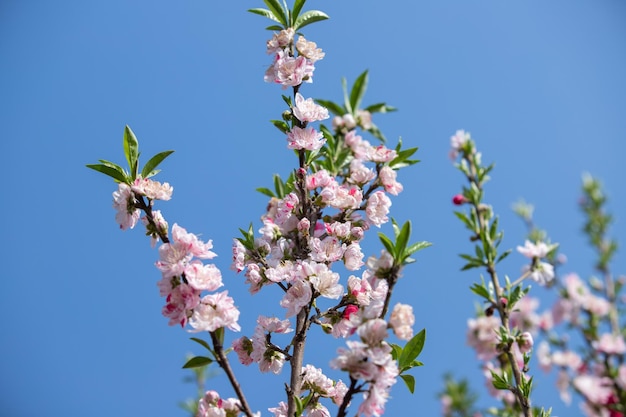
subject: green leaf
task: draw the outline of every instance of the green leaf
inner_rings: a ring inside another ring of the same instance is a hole
[[[384,103],[376,103],[365,108],[363,109],[371,113],[385,113],[390,112],[397,111],[397,108],[390,106],[389,106]]]
[[[276,19],[272,19],[277,21],[282,24],[286,29],[289,25],[288,24],[287,17],[286,13],[281,4],[276,0],[264,0],[264,2]]]
[[[403,380],[408,389],[412,394],[414,393],[415,385],[415,378],[411,375],[403,374],[399,376],[403,379]]]
[[[129,166],[130,172],[131,180],[137,179],[138,169],[138,159],[139,155],[138,150],[138,141],[134,133],[127,124],[125,127],[123,142],[124,152]]]
[[[394,251],[394,246],[392,242],[386,235],[381,232],[378,233],[379,238],[385,247],[386,251],[393,255]]]
[[[124,172],[116,169],[108,165],[102,164],[88,164],[85,166],[102,173],[111,177],[118,182],[131,183]]]
[[[329,19],[329,16],[322,12],[318,10],[309,10],[301,15],[297,18],[294,24],[294,29],[297,30],[301,29],[303,27],[315,22]]]
[[[266,17],[277,22],[281,21],[275,17],[273,13],[269,10],[260,8],[255,8],[253,9],[249,9],[248,12],[249,12]],[[284,28],[280,27],[279,27],[281,31]]]
[[[345,77],[342,77],[342,87],[344,99],[344,106],[346,110],[346,113],[348,113],[352,114],[353,112],[349,99],[347,87],[347,81]]]
[[[274,185],[277,197],[281,199],[285,197],[286,194],[284,184],[282,180],[278,174],[274,174]]]
[[[304,5],[306,0],[297,0],[294,2],[291,19],[293,21],[289,23],[293,24],[298,17],[300,13],[302,8]]]
[[[275,195],[270,189],[263,187],[259,187],[261,188],[257,188],[256,191],[260,192],[260,193],[265,195],[271,198],[271,197],[275,197]]]
[[[211,352],[213,352],[210,346],[205,340],[193,337],[189,339],[201,345]]]
[[[366,70],[356,79],[353,85],[350,95],[350,104],[353,110],[353,112],[358,110],[360,106],[362,99],[367,88],[368,82],[368,71]]]
[[[200,367],[208,365],[214,361],[210,358],[201,356],[196,356],[187,361],[183,366],[183,369],[194,368]]]
[[[407,220],[403,225],[396,239],[395,249],[397,254],[395,255],[400,256],[404,254],[411,232],[411,222]]]
[[[489,301],[491,301],[491,296],[486,288],[482,285],[475,283],[471,288],[470,286],[470,290],[479,296]]]
[[[396,344],[390,343],[390,345],[392,348],[392,353],[391,351],[392,357],[395,361],[396,360],[399,358],[402,352],[402,347]]]
[[[348,112],[345,108],[338,104],[334,102],[328,100],[318,99],[313,100],[320,105],[321,105],[326,108],[332,113],[335,115],[342,116]]]
[[[398,362],[401,369],[408,365],[412,362],[418,357],[422,350],[425,342],[426,336],[426,330],[422,329],[419,333],[414,336],[406,345],[403,350]]]
[[[432,242],[422,241],[421,242],[417,242],[409,246],[405,251],[405,256],[409,256],[414,253],[426,248],[432,246]]]
[[[511,253],[511,249],[509,249],[504,252],[497,258],[496,263],[498,263],[504,259]]]
[[[169,149],[168,151],[164,151],[157,154],[152,157],[144,166],[141,172],[141,176],[144,178],[148,178],[152,175],[150,175],[161,162],[171,154],[175,151]]]
[[[290,130],[288,125],[285,121],[279,120],[271,120],[270,122],[283,133],[287,134],[289,131]]]

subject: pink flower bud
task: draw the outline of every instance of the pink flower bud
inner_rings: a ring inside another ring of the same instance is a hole
[[[533,338],[531,334],[528,332],[523,332],[517,339],[517,343],[519,347],[520,352],[523,353],[528,353],[532,348],[534,344]]]
[[[458,194],[454,196],[452,200],[454,205],[461,205],[467,203],[468,201],[465,196],[462,195],[462,194]]]
[[[351,315],[357,312],[359,308],[355,305],[351,304],[347,306],[346,307],[343,313],[343,318],[345,319],[349,319]]]

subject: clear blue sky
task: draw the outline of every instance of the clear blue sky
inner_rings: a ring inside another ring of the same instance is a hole
[[[270,184],[272,173],[287,174],[295,162],[281,134],[267,122],[282,112],[281,88],[263,83],[263,74],[271,59],[265,53],[267,20],[244,11],[262,5],[261,1],[180,0],[38,1],[3,0],[0,6],[0,144],[4,199],[0,211],[4,226],[0,361],[0,415],[16,417],[45,416],[184,416],[175,403],[194,394],[194,387],[182,383],[184,354],[200,350],[180,328],[170,328],[160,313],[162,303],[155,284],[160,274],[153,265],[157,257],[140,230],[121,232],[116,226],[110,197],[115,184],[84,166],[101,158],[122,162],[121,140],[125,123],[131,125],[146,155],[175,148],[157,179],[174,184],[174,200],[161,205],[168,220],[213,240],[228,287],[242,309],[244,331],[249,335],[259,307],[270,302],[261,295],[250,299],[241,277],[229,272],[231,238],[262,214],[267,201],[253,189]],[[400,110],[374,119],[394,145],[400,135],[408,146],[419,146],[420,163],[399,175],[406,191],[393,201],[392,213],[398,220],[412,219],[416,239],[434,242],[405,273],[398,301],[414,304],[418,328],[427,327],[428,337],[413,397],[398,383],[386,415],[399,416],[416,409],[423,416],[439,415],[436,393],[447,370],[472,379],[482,392],[482,379],[472,352],[465,345],[465,322],[474,307],[468,288],[478,275],[458,272],[462,264],[456,254],[471,249],[466,233],[453,216],[450,201],[463,181],[447,159],[450,135],[460,127],[471,132],[486,160],[497,162],[486,197],[500,215],[508,248],[523,243],[524,228],[511,213],[510,204],[522,197],[536,205],[536,220],[548,230],[571,260],[562,270],[588,275],[593,257],[580,232],[582,217],[576,206],[582,172],[588,171],[602,179],[611,198],[610,207],[617,219],[612,235],[626,238],[626,203],[624,157],[626,150],[626,4],[620,0],[541,0],[309,1],[307,7],[325,10],[332,19],[306,28],[306,34],[327,52],[326,58],[318,63],[313,84],[303,87],[304,96],[341,100],[340,77],[352,80],[365,69],[371,71],[366,103],[387,102]],[[264,411],[279,400],[280,378],[260,377],[254,368],[241,370],[243,388],[251,392],[252,408]],[[567,409],[558,401],[551,380],[541,380],[535,402],[554,407],[556,416],[579,416],[576,406]],[[311,359],[330,359],[335,348],[310,344]],[[525,259],[513,254],[501,271],[514,277]],[[378,241],[372,234],[366,247],[368,254],[379,253]],[[626,272],[623,249],[613,267],[618,272]],[[209,382],[228,396],[223,376]]]

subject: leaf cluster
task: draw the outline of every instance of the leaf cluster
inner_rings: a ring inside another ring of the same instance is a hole
[[[157,168],[165,158],[174,152],[173,150],[163,151],[151,157],[139,173],[139,158],[140,154],[138,141],[134,133],[128,125],[126,124],[123,137],[123,147],[125,156],[128,166],[128,170],[126,170],[119,165],[106,160],[99,160],[100,164],[88,164],[87,167],[102,173],[111,177],[118,183],[132,184],[140,175],[143,179],[152,177],[160,172]]]
[[[422,351],[426,338],[426,330],[422,329],[419,333],[412,337],[403,348],[396,344],[391,344],[392,348],[392,356],[398,363],[399,373],[405,384],[411,393],[414,393],[415,385],[415,380],[413,376],[405,373],[407,371],[415,367],[423,366],[422,362],[416,360]]]
[[[306,0],[295,0],[292,10],[289,8],[284,0],[280,2],[277,0],[263,0],[268,9],[260,8],[255,8],[247,10],[252,13],[263,16],[279,24],[275,24],[267,27],[266,30],[277,31],[289,28],[293,28],[296,31],[312,23],[328,19],[329,16],[318,10],[311,10],[304,12],[301,12]]]
[[[408,243],[411,232],[411,222],[409,221],[405,222],[400,228],[394,218],[392,220],[395,241],[392,241],[391,239],[381,232],[378,233],[379,238],[387,251],[391,255],[394,260],[394,266],[401,266],[415,262],[415,260],[410,256],[419,251],[432,245],[430,242],[423,241],[414,243],[410,245]]]

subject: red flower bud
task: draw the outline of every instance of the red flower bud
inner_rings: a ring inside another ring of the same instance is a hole
[[[468,201],[462,194],[458,194],[454,196],[452,200],[454,205],[461,205],[467,203]]]

